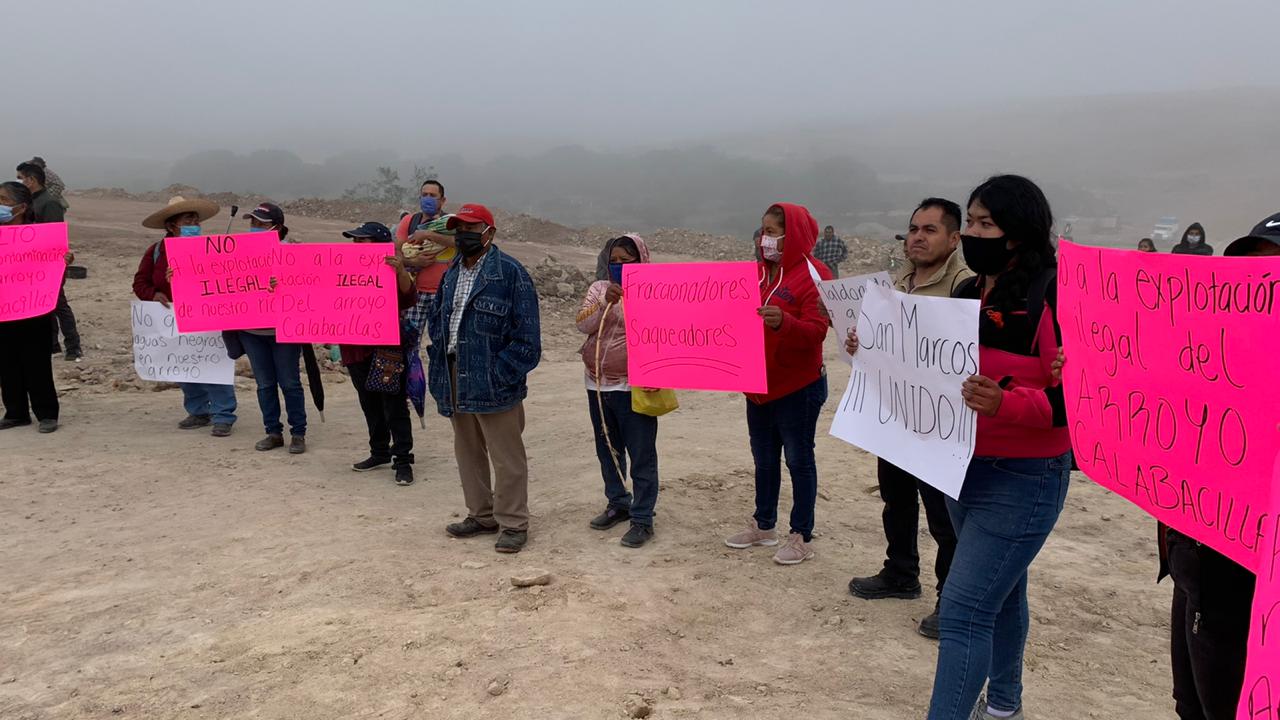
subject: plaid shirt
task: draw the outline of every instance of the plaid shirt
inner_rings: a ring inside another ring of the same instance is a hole
[[[453,300],[452,311],[449,321],[449,329],[447,354],[455,354],[457,347],[457,339],[465,307],[477,279],[489,255],[487,252],[484,257],[471,268],[467,268],[464,262],[459,261],[458,268],[458,277]]]
[[[813,252],[813,256],[832,270],[847,258],[848,252],[846,244],[837,236],[830,239],[819,238]]]

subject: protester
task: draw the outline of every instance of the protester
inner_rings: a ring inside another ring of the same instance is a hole
[[[540,323],[537,293],[524,266],[492,244],[497,232],[492,214],[484,205],[467,204],[448,220],[448,228],[454,230],[458,255],[445,274],[429,311],[430,348],[429,387],[441,415],[451,418],[456,459],[468,514],[463,521],[447,525],[446,532],[457,539],[500,532],[494,548],[501,553],[518,553],[528,541],[528,462],[522,437],[525,424],[523,401],[527,394],[527,375],[538,365],[541,355]]]
[[[65,222],[65,206],[60,197],[51,193],[46,186],[47,176],[44,167],[32,162],[17,165],[17,179],[30,190],[33,200],[34,222],[41,223]],[[53,330],[52,340],[50,349],[52,354],[62,354],[62,348],[59,342],[59,326],[66,340],[65,360],[77,362],[83,357],[81,341],[76,320],[65,293],[65,274],[56,307],[50,319]]]
[[[452,233],[447,230],[447,217],[443,216],[446,202],[443,185],[438,179],[424,181],[420,189],[420,208],[418,212],[402,216],[395,233],[396,240],[401,243],[406,268],[415,275],[419,301],[406,317],[421,332],[425,332],[426,313],[455,254]]]
[[[938,546],[935,568],[939,601],[933,612],[920,621],[918,630],[921,635],[934,639],[939,638],[938,609],[956,545],[956,537],[943,493],[882,458],[878,460],[877,473],[880,495],[885,505],[882,520],[887,543],[887,558],[881,571],[873,576],[852,578],[848,589],[855,596],[870,600],[892,598],[913,599],[921,596],[920,567],[917,540],[919,520],[918,496],[923,501],[929,531]],[[961,239],[961,209],[955,202],[939,198],[927,198],[914,210],[904,242],[907,263],[903,273],[895,279],[895,289],[904,293],[935,297],[951,297],[962,282],[973,276],[958,250]]]
[[[1171,252],[1175,254],[1188,254],[1206,256],[1212,256],[1214,252],[1212,246],[1207,243],[1204,229],[1200,223],[1196,222],[1191,224],[1184,233],[1180,242],[1173,247]]]
[[[366,422],[369,437],[370,457],[351,466],[356,472],[366,472],[391,463],[394,471],[396,485],[407,486],[414,482],[413,440],[406,381],[407,356],[404,346],[371,346],[342,344],[340,348],[341,361],[347,369],[357,393]],[[417,299],[417,291],[394,242],[391,231],[381,223],[367,222],[354,229],[344,232],[343,236],[357,243],[391,243],[385,263],[396,270],[396,292],[398,304],[402,313],[413,307]],[[393,375],[390,380],[395,389],[390,391],[380,385],[377,374],[373,372],[375,362],[384,363]],[[394,376],[395,369],[398,360],[398,376]]]
[[[38,421],[38,433],[52,433],[58,429],[60,408],[48,349],[52,325],[48,314],[19,320],[0,321],[0,393],[5,411],[0,423],[0,430],[30,425],[32,412]],[[33,196],[28,187],[20,182],[0,182],[0,225],[25,225],[35,223]],[[73,256],[68,252],[65,258],[69,264]]]
[[[44,170],[46,178],[46,189],[53,195],[54,195],[65,210],[69,209],[69,204],[66,198],[66,186],[64,182],[57,173],[48,167],[46,162],[41,156],[35,156],[29,162],[40,167]]]
[[[624,265],[649,262],[649,250],[640,235],[629,234],[610,240],[606,245],[613,276],[607,280],[597,281],[589,287],[577,317],[577,327],[587,337],[580,351],[585,367],[588,407],[608,505],[602,513],[590,521],[590,527],[599,530],[607,530],[622,522],[630,521],[630,528],[620,541],[624,547],[639,548],[653,538],[654,511],[659,491],[657,440],[658,418],[634,411],[632,401],[633,390],[628,381],[626,328],[622,300],[621,274]],[[628,491],[626,485],[628,460],[634,493]],[[651,390],[636,388],[640,393]]]
[[[784,455],[792,482],[793,498],[788,539],[773,557],[776,564],[795,565],[815,556],[811,546],[817,493],[817,473],[814,451],[817,420],[828,393],[822,346],[828,326],[813,275],[830,280],[830,271],[811,256],[817,237],[817,223],[805,207],[789,203],[771,205],[763,217],[757,251],[762,306],[757,310],[765,326],[765,355],[768,393],[746,395],[747,421],[755,467],[755,516],[746,529],[727,538],[724,544],[735,549],[778,545],[776,522],[781,479],[781,461]]]
[[[1171,613],[1171,660],[1176,711],[1180,720],[1229,720],[1234,718],[1243,686],[1251,614],[1256,575],[1213,549],[1171,528],[1160,525],[1162,545],[1160,578],[1172,575],[1174,586]],[[1223,256],[1280,256],[1280,212],[1258,223],[1249,235],[1232,242]]]
[[[812,255],[828,267],[834,277],[840,278],[839,265],[848,258],[848,248],[846,243],[840,238],[835,235],[833,226],[828,225],[824,228],[822,238],[817,242]]]
[[[1150,238],[1143,238],[1138,244],[1137,250],[1141,252],[1153,253],[1157,251],[1154,241]]]
[[[197,383],[179,383],[182,390],[187,417],[178,423],[178,427],[185,430],[196,429],[212,425],[211,434],[215,437],[228,437],[235,422],[237,405],[234,385],[221,385]],[[144,228],[165,230],[165,237],[197,237],[203,234],[200,224],[219,213],[218,204],[202,199],[187,200],[175,195],[166,206],[146,217],[142,222]],[[173,298],[169,279],[170,274],[164,240],[151,244],[144,254],[134,277],[133,288],[135,296],[144,301],[156,301],[169,309]]]
[[[263,418],[265,437],[254,445],[257,451],[268,451],[284,446],[280,399],[283,394],[290,427],[289,454],[300,454],[306,452],[306,439],[307,423],[304,392],[299,367],[303,346],[299,344],[277,342],[274,327],[241,331],[237,335],[253,370],[259,405]],[[282,209],[272,203],[264,203],[243,216],[249,220],[251,232],[275,232],[282,243],[288,241],[289,232]]]
[[[958,500],[947,501],[959,541],[942,598],[940,613],[941,638],[929,720],[1022,718],[1022,663],[1029,622],[1027,594],[1028,568],[1049,535],[1064,504],[1072,464],[1063,393],[1051,370],[1059,352],[1059,331],[1053,308],[1057,262],[1051,239],[1052,213],[1043,192],[1031,181],[1018,175],[994,176],[974,190],[969,199],[967,233],[961,237],[963,258],[977,276],[957,289],[956,296],[980,300],[979,333],[979,365],[983,373],[966,379],[962,393],[967,405],[978,414],[976,448]],[[987,698],[978,699],[986,682]]]
[[[963,258],[978,277],[963,282],[954,295],[979,300],[979,364],[984,374],[968,377],[961,390],[967,405],[978,414],[976,448],[958,500],[947,500],[958,542],[942,598],[940,613],[941,642],[928,720],[1022,718],[1022,660],[1029,623],[1026,572],[1054,526],[1065,501],[1071,466],[1070,444],[1062,389],[1055,374],[1060,332],[1053,310],[1057,263],[1050,237],[1053,215],[1040,188],[1024,177],[1007,175],[990,178],[971,193],[965,234],[961,239]],[[857,334],[851,330],[845,350],[857,351]],[[988,696],[979,699],[985,683]]]

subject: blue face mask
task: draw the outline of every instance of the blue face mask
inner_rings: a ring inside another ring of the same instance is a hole
[[[611,281],[615,284],[621,285],[624,263],[609,263],[609,272]]]
[[[432,196],[423,196],[420,200],[420,208],[423,214],[430,217],[435,215],[438,211],[439,207],[438,200]]]
[[[179,227],[179,236],[184,237],[197,237],[201,235],[201,227],[198,225],[185,225]]]
[[[266,232],[272,229],[271,228],[263,227],[250,227],[249,231],[252,233]]]
[[[14,217],[12,206],[0,205],[0,223],[10,223]]]

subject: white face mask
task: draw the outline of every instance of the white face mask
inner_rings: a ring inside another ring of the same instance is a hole
[[[778,246],[784,236],[771,236],[762,234],[760,240],[761,257],[769,262],[780,262],[781,258],[781,253]]]
[[[1203,236],[1197,235],[1189,235],[1187,239],[1191,243],[1198,243],[1203,240]]]

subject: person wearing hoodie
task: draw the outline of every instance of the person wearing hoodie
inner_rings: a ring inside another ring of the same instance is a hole
[[[781,462],[784,455],[794,488],[788,540],[774,556],[775,563],[793,566],[813,557],[812,539],[817,491],[817,473],[814,450],[817,420],[829,393],[823,358],[823,345],[829,323],[821,308],[816,280],[831,280],[831,270],[811,256],[818,236],[818,224],[805,207],[787,202],[770,206],[763,217],[760,237],[756,244],[762,304],[758,311],[764,325],[767,393],[746,395],[746,415],[755,467],[755,516],[745,529],[724,540],[727,546],[737,549],[779,545],[775,528],[781,480]]]
[[[582,348],[589,411],[608,505],[602,513],[589,522],[595,530],[607,530],[622,522],[630,521],[630,528],[620,541],[624,547],[639,548],[653,537],[654,510],[659,490],[657,441],[658,419],[632,410],[632,389],[628,381],[626,333],[621,284],[622,269],[625,264],[649,262],[649,250],[641,236],[629,234],[608,241],[605,248],[609,258],[610,279],[595,281],[588,289],[577,317],[577,328],[587,336]],[[628,491],[625,483],[629,461],[633,493]]]
[[[1204,228],[1199,222],[1191,224],[1186,230],[1180,242],[1171,249],[1172,254],[1188,254],[1206,256],[1211,256],[1215,253],[1213,247],[1207,243]]]

